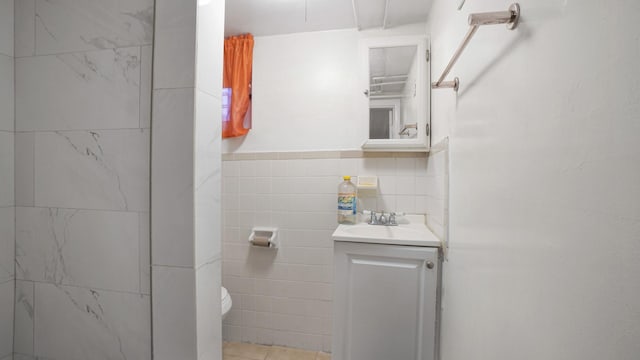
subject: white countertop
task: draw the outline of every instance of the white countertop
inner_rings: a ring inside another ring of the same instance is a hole
[[[332,236],[334,241],[400,245],[411,246],[434,247],[441,247],[442,243],[440,239],[433,234],[425,224],[425,219],[423,215],[407,215],[398,219],[399,226],[370,225],[365,222],[360,222],[354,225],[338,225]]]

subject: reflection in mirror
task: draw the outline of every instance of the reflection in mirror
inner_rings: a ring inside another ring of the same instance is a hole
[[[380,47],[369,48],[369,139],[413,139],[417,137],[418,110],[416,82],[418,74],[417,63],[417,44],[408,46]]]

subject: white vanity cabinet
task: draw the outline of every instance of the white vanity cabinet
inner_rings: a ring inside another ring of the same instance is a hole
[[[435,360],[438,352],[437,346],[440,266],[439,249],[434,247],[406,246],[353,242],[335,241],[335,262],[333,347],[332,360]]]

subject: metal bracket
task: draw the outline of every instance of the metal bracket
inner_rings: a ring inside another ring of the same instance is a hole
[[[448,88],[452,88],[457,92],[459,85],[459,81],[456,77],[453,81],[443,81],[447,76],[456,62],[480,26],[487,25],[502,24],[506,24],[508,30],[512,30],[517,27],[521,14],[519,3],[514,3],[506,11],[470,14],[468,18],[468,22],[470,26],[468,31],[459,47],[455,52],[439,79],[431,84],[431,89]]]
[[[426,62],[429,62],[430,60],[430,50],[427,49],[426,52]]]

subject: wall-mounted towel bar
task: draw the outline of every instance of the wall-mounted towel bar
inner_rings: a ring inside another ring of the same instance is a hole
[[[518,24],[520,15],[520,8],[518,3],[514,3],[509,7],[508,11],[479,13],[469,15],[468,20],[470,27],[461,44],[456,51],[448,64],[439,79],[431,85],[432,89],[447,88],[453,88],[457,93],[459,86],[459,80],[456,76],[453,81],[443,81],[447,76],[458,59],[479,27],[483,25],[506,24],[508,29],[512,30],[516,28]]]

